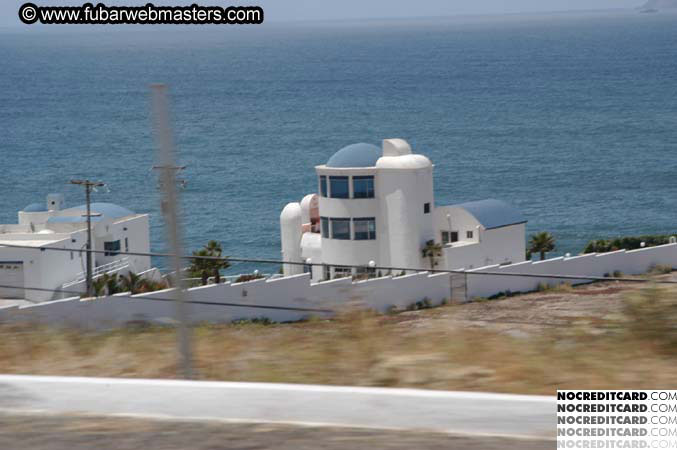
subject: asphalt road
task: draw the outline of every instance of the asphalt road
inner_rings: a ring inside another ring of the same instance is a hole
[[[0,414],[0,448],[16,450],[131,450],[145,449],[154,450],[214,450],[218,449],[235,450],[273,449],[278,450],[351,450],[356,449],[387,450],[549,450],[553,448],[553,441],[527,440],[488,437],[460,436],[427,432],[326,427],[304,427],[287,425],[253,424],[239,424],[212,422],[162,421],[135,418],[31,415],[17,415],[9,416]]]
[[[555,398],[550,397],[434,391],[407,389],[365,388],[255,383],[203,382],[164,380],[46,377],[0,375],[0,412],[7,417],[19,417],[26,414],[120,416],[148,419],[226,424],[259,423],[325,428],[344,427],[378,430],[425,430],[429,432],[472,436],[548,440],[552,447],[555,430]]]

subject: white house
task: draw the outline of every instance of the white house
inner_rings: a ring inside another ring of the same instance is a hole
[[[87,236],[86,205],[64,208],[64,197],[60,194],[49,194],[45,204],[37,203],[31,204],[18,213],[18,224],[0,224],[0,298],[27,299],[33,301],[46,301],[61,296],[57,293],[25,289],[36,288],[51,290],[83,290],[86,267],[86,249]],[[120,250],[145,253],[150,252],[149,235],[149,215],[137,214],[123,207],[109,203],[91,203],[91,212],[98,215],[92,218],[92,248],[105,253],[93,253],[93,264],[95,273],[128,270],[138,273],[150,269],[150,257],[119,255]],[[74,251],[51,251],[47,248],[77,249]],[[7,245],[27,246],[32,248],[14,248]],[[13,288],[1,286],[18,286]]]
[[[521,213],[502,201],[490,199],[436,208],[433,191],[433,165],[427,157],[413,153],[408,143],[400,139],[385,139],[381,148],[363,143],[350,145],[336,152],[326,163],[315,167],[318,178],[318,194],[308,194],[298,203],[288,203],[280,214],[282,257],[284,261],[320,263],[324,266],[313,266],[311,274],[314,281],[376,272],[369,266],[408,268],[430,268],[430,260],[423,257],[423,249],[430,240],[442,244],[442,256],[437,259],[436,269],[476,268],[494,264],[518,263],[525,260],[525,220]],[[300,265],[285,264],[283,268],[285,276],[310,270]],[[346,266],[362,266],[357,269]]]

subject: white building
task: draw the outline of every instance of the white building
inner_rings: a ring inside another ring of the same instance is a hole
[[[64,209],[64,197],[60,194],[49,194],[45,204],[33,203],[18,213],[18,224],[0,225],[0,294],[0,298],[27,299],[33,301],[45,301],[62,296],[57,293],[25,289],[31,288],[75,290],[83,291],[86,268],[86,258],[87,226],[85,205]],[[93,253],[92,257],[95,273],[126,270],[138,273],[150,269],[150,257],[119,255],[120,250],[145,253],[150,252],[149,235],[149,216],[145,214],[136,214],[126,208],[110,203],[91,203],[91,211],[98,216],[92,218],[92,235],[93,249],[105,253]],[[54,251],[47,248],[76,249],[76,251]],[[31,248],[14,248],[7,245],[27,246]],[[1,286],[18,286],[11,288]]]
[[[286,261],[320,263],[325,266],[312,266],[312,279],[316,281],[363,273],[377,274],[369,267],[430,268],[430,259],[423,257],[423,249],[430,240],[442,245],[442,255],[436,259],[435,269],[475,268],[495,264],[517,263],[525,260],[525,220],[521,213],[502,201],[490,199],[436,208],[433,191],[433,165],[427,157],[412,153],[409,143],[400,139],[386,139],[381,149],[373,145],[361,143],[348,146],[335,153],[326,163],[315,167],[318,178],[318,194],[309,194],[299,203],[288,203],[280,216],[281,229],[282,258]],[[309,269],[299,265],[286,264],[283,268],[284,275],[297,274]],[[358,269],[345,266],[363,266]]]

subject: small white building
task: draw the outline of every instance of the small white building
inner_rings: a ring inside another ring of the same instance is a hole
[[[83,291],[86,267],[87,218],[85,205],[64,209],[64,197],[60,194],[49,194],[45,204],[37,203],[29,205],[18,213],[18,224],[0,224],[0,298],[25,299],[33,301],[45,301],[62,297],[59,293],[26,289],[24,288],[38,288],[57,291],[62,289],[67,290]],[[109,203],[91,203],[91,212],[98,215],[92,218],[92,249],[105,253],[92,253],[94,273],[127,270],[137,273],[150,269],[150,256],[121,256],[120,251],[146,253],[150,252],[149,233],[149,215],[137,214],[123,207]],[[72,251],[55,251],[48,248],[76,249]],[[31,248],[14,248],[7,245],[17,245]],[[1,286],[18,286],[13,288]]]
[[[433,190],[433,165],[427,157],[413,153],[408,143],[400,139],[385,139],[381,148],[363,143],[348,146],[335,153],[326,163],[315,167],[318,178],[318,194],[308,194],[298,203],[288,203],[280,214],[282,257],[284,261],[320,263],[324,266],[313,266],[311,276],[316,281],[361,274],[380,275],[369,267],[430,268],[430,259],[423,257],[423,249],[430,240],[442,245],[442,255],[436,258],[435,269],[469,269],[495,264],[517,263],[525,260],[525,220],[521,213],[504,202],[492,199],[440,207],[435,206]],[[311,270],[300,265],[285,264],[283,268],[285,276]],[[346,266],[362,266],[358,270]]]

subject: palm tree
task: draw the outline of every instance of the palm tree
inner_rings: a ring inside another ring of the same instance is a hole
[[[129,271],[127,276],[121,275],[120,278],[120,283],[123,291],[127,292],[131,292],[133,294],[137,294],[141,289],[143,282],[142,277],[130,271]]]
[[[107,281],[104,275],[97,278],[93,280],[92,284],[92,288],[94,296],[98,297],[104,295]]]
[[[104,278],[106,279],[105,283],[107,290],[108,295],[112,295],[120,292],[120,287],[118,283],[118,275],[114,273],[110,275],[104,273]]]
[[[555,250],[555,238],[548,232],[538,232],[540,233],[533,234],[530,239],[528,253],[540,253],[541,260],[545,260],[545,253]]]
[[[207,284],[206,281],[211,273],[215,278],[216,283],[220,283],[220,270],[223,269],[228,268],[230,265],[225,257],[222,259],[210,259],[196,258],[192,259],[192,263],[189,269],[192,278],[201,278],[203,285]],[[220,243],[211,239],[202,249],[193,252],[193,256],[203,257],[222,258],[222,248]]]
[[[442,245],[431,240],[427,241],[425,246],[422,250],[422,256],[425,258],[429,258],[430,262],[430,268],[434,269],[438,264],[437,258],[442,256]]]

